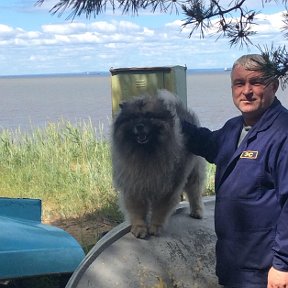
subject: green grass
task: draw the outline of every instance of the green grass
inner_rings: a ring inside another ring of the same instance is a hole
[[[24,133],[19,130],[5,130],[0,133],[0,175],[1,179],[0,190],[0,196],[11,197],[41,198],[43,205],[43,215],[44,219],[55,218],[76,218],[84,215],[97,213],[102,216],[117,221],[122,217],[117,204],[117,194],[113,188],[112,182],[110,144],[108,140],[103,136],[103,124],[95,128],[90,121],[72,124],[68,121],[63,120],[56,123],[51,123],[41,129],[34,129],[32,133]],[[208,164],[206,195],[213,193],[215,167]]]
[[[55,217],[78,217],[84,214],[97,212],[113,218],[119,218],[120,214],[117,205],[117,195],[112,187],[110,150],[109,141],[103,137],[103,127],[94,128],[91,122],[82,122],[75,125],[63,120],[57,123],[51,123],[43,129],[36,129],[33,133],[27,134],[18,131],[1,131],[0,136],[0,174],[1,180],[0,195],[8,197],[29,197],[42,199],[43,207],[43,214],[44,218]]]
[[[215,191],[214,189],[215,181],[215,176],[216,166],[213,164],[211,164],[207,163],[206,181],[206,188],[204,192],[204,196],[209,196],[214,195]]]

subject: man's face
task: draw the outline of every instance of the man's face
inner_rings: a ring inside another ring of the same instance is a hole
[[[278,83],[274,82],[268,85],[264,83],[261,72],[257,71],[253,71],[247,70],[242,66],[238,64],[233,70],[231,74],[231,80],[233,101],[235,105],[241,112],[244,118],[246,125],[254,125],[260,118],[265,111],[272,103],[275,97],[275,94],[278,88]]]

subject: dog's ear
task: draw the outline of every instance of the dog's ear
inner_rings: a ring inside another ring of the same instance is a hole
[[[122,109],[124,109],[127,104],[125,101],[123,103],[122,101],[119,105],[119,108]]]

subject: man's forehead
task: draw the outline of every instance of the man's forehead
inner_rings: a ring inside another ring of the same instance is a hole
[[[263,73],[260,71],[255,71],[249,70],[243,67],[244,66],[237,65],[233,70],[231,73],[231,77],[232,79],[236,78],[249,79],[255,78],[256,79],[263,78]]]

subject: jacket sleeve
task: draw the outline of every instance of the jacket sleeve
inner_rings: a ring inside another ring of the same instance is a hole
[[[277,156],[276,173],[276,187],[278,192],[277,196],[281,211],[277,224],[275,241],[273,249],[274,250],[273,265],[274,268],[281,271],[288,271],[288,140],[286,136],[286,140],[282,142],[281,149],[281,153]]]

